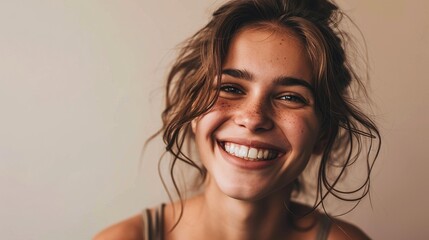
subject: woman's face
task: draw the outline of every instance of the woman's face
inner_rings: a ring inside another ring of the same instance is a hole
[[[232,40],[224,63],[219,98],[212,109],[192,122],[192,127],[202,163],[208,170],[209,183],[230,197],[246,200],[258,200],[290,185],[304,169],[310,157],[318,147],[320,126],[316,112],[312,84],[311,66],[302,43],[289,29],[274,32],[270,30],[246,28],[237,33]]]

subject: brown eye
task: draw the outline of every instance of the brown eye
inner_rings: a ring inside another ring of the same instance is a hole
[[[302,98],[297,96],[291,95],[283,95],[285,96],[281,96],[279,99],[293,102],[306,103],[306,101]]]
[[[285,94],[278,97],[278,99],[283,101],[286,104],[293,107],[300,107],[304,106],[308,104],[308,101],[303,97],[299,95],[290,93],[289,94]]]
[[[242,90],[235,86],[231,85],[224,85],[220,87],[220,91],[233,94],[244,94],[244,92]]]

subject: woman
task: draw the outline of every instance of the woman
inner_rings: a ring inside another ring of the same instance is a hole
[[[96,239],[329,239],[369,239],[366,235],[355,226],[329,216],[315,208],[323,206],[325,197],[330,194],[340,199],[359,201],[368,191],[370,170],[379,150],[378,143],[374,158],[370,157],[372,142],[379,134],[376,126],[361,110],[352,103],[351,86],[361,84],[349,64],[344,50],[345,36],[337,27],[342,15],[337,6],[325,0],[234,0],[225,4],[215,11],[210,22],[186,42],[168,77],[166,107],[162,115],[163,121],[162,133],[169,153],[173,155],[172,169],[177,161],[182,161],[198,169],[203,179],[202,190],[200,194],[152,209],[112,226],[98,235]],[[338,187],[339,179],[344,180],[344,171],[355,161],[367,161],[369,174],[363,184],[355,189],[344,191]],[[293,196],[298,196],[304,186],[302,172],[309,162],[318,167],[318,175],[307,180],[316,185],[317,196],[313,208],[291,200]],[[183,146],[196,145],[198,158],[191,158]],[[370,144],[364,159],[358,157],[363,150],[362,145],[365,140]],[[331,171],[335,164],[338,171]],[[353,193],[362,193],[357,198]]]

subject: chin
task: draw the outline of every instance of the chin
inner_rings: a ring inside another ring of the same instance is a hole
[[[268,197],[276,191],[274,189],[270,190],[270,186],[266,186],[262,184],[257,185],[257,184],[241,184],[237,182],[233,183],[229,182],[224,178],[221,180],[216,182],[218,189],[226,196],[238,200],[252,202],[258,201]]]
[[[243,201],[252,202],[254,202],[263,199],[265,195],[260,193],[249,192],[232,190],[228,189],[222,190],[222,192],[227,196],[234,199]]]

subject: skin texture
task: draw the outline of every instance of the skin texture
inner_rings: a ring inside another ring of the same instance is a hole
[[[293,217],[285,207],[285,202],[297,216],[302,216],[310,209],[299,204],[289,202],[293,182],[302,172],[312,155],[320,153],[320,129],[319,120],[312,91],[312,78],[310,64],[302,44],[294,34],[287,29],[276,27],[268,29],[258,29],[249,27],[241,30],[233,38],[224,63],[220,95],[215,105],[209,112],[193,121],[192,126],[200,158],[209,173],[203,193],[185,201],[184,215],[176,228],[170,232],[177,219],[178,203],[168,204],[165,209],[165,239],[247,239],[314,239],[319,229],[320,213],[314,212],[303,217]],[[141,217],[137,215],[104,231],[94,239],[142,239],[142,230]],[[223,146],[225,141],[257,148],[274,150],[277,156],[269,161],[262,162],[250,162],[234,156],[224,151]],[[358,228],[337,219],[331,229],[328,239],[369,239]]]
[[[284,189],[300,174],[306,165],[315,147],[319,132],[319,123],[315,110],[313,94],[310,89],[301,85],[291,85],[286,78],[294,78],[312,86],[311,68],[302,45],[290,32],[280,29],[276,32],[269,30],[259,30],[245,29],[238,33],[231,43],[223,68],[224,72],[237,71],[245,72],[247,76],[239,76],[233,73],[223,75],[220,95],[217,102],[211,111],[193,122],[193,128],[197,145],[202,162],[210,174],[210,177],[223,193],[233,198],[252,201],[262,199],[277,191]],[[234,157],[226,155],[219,143],[228,142],[250,146],[257,143],[261,143],[261,148],[265,148],[263,144],[272,145],[280,150],[280,156],[267,167],[249,170],[238,165],[231,161]]]

